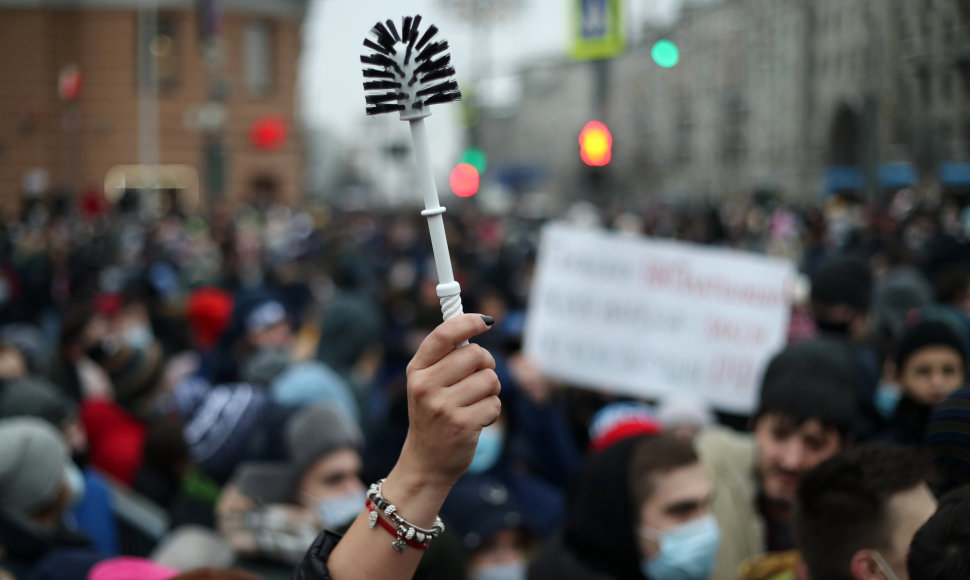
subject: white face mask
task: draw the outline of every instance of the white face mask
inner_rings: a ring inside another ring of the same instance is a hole
[[[64,468],[65,481],[70,491],[70,497],[67,504],[71,507],[76,506],[83,498],[86,492],[86,485],[83,473],[80,470],[71,460]]]
[[[142,350],[146,349],[152,344],[154,337],[150,326],[142,324],[139,324],[128,327],[124,332],[124,342],[131,347]]]
[[[364,509],[366,496],[362,490],[357,492],[353,492],[323,499],[316,499],[316,511],[321,524],[330,529],[339,528],[349,523]]]
[[[476,571],[474,575],[474,580],[526,580],[527,576],[527,566],[525,561],[515,561],[506,563],[483,566]]]
[[[886,580],[898,580],[897,576],[891,567],[881,554],[877,551],[872,551],[872,556],[875,563],[882,573]]]

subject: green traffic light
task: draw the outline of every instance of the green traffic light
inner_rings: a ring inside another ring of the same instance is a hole
[[[679,61],[679,49],[674,43],[668,40],[660,40],[653,45],[651,55],[656,64],[663,68],[673,68]]]
[[[476,168],[479,174],[483,174],[487,167],[487,155],[482,149],[476,148],[469,148],[464,151],[459,163],[466,163]]]

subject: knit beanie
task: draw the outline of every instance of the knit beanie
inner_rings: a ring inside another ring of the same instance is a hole
[[[967,351],[965,343],[959,334],[946,322],[939,320],[925,320],[908,329],[899,343],[896,354],[896,365],[897,371],[901,372],[904,366],[911,356],[921,349],[933,346],[940,346],[949,347],[958,352],[965,367],[967,363]]]
[[[270,398],[277,404],[289,407],[303,406],[326,402],[334,403],[346,416],[359,421],[359,411],[351,390],[346,381],[326,364],[315,361],[307,361],[292,365],[275,378],[270,388]]]
[[[598,411],[591,419],[589,430],[590,443],[589,447],[591,452],[598,452],[622,440],[641,435],[655,435],[660,433],[662,429],[661,424],[653,408],[645,403],[631,402],[615,402],[607,405]]]
[[[233,309],[233,300],[231,295],[227,292],[218,288],[206,287],[197,289],[191,292],[186,301],[186,317],[189,323],[196,346],[204,350],[213,348],[228,328],[232,317]]]
[[[76,415],[77,411],[76,406],[65,396],[60,392],[56,386],[45,379],[37,376],[29,376],[9,381],[0,386],[0,418],[23,416],[29,416],[41,418],[56,426],[60,426],[63,421],[69,417]]]
[[[844,433],[850,432],[859,400],[859,375],[850,351],[839,341],[824,339],[817,339],[790,344],[770,360],[763,376],[756,417],[769,413],[780,413],[801,421],[815,419],[827,426],[835,427]]]
[[[65,468],[69,459],[67,448],[58,432],[46,421],[31,417],[18,417],[0,420],[0,505],[7,509],[26,515],[49,507],[57,498],[63,485]]]
[[[221,482],[228,478],[239,463],[253,457],[256,453],[255,442],[262,438],[267,402],[264,392],[247,384],[239,383],[217,386],[207,393],[204,401],[184,430],[184,435],[192,458],[207,475]]]
[[[360,450],[363,445],[363,436],[359,425],[332,403],[319,403],[302,409],[291,417],[286,426],[286,444],[291,462],[301,474],[319,459],[343,447],[349,447]]]
[[[811,280],[811,300],[816,303],[828,306],[844,304],[864,312],[868,311],[871,300],[873,285],[873,276],[867,264],[860,259],[846,256],[836,256],[826,260],[818,267]]]

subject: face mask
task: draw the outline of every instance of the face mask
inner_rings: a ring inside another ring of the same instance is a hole
[[[490,565],[480,568],[474,575],[474,580],[526,580],[527,576],[527,569],[525,561],[516,561],[507,563]]]
[[[339,528],[350,522],[361,512],[365,504],[365,491],[349,493],[335,497],[317,500],[316,509],[318,517],[323,525],[329,528]]]
[[[640,532],[643,537],[657,541],[661,549],[653,558],[641,560],[641,570],[645,576],[654,580],[705,580],[713,573],[720,544],[720,531],[716,520],[712,513],[660,532],[647,528]]]
[[[886,580],[898,580],[898,578],[893,570],[878,551],[873,551],[872,556],[875,563],[882,573]]]
[[[482,430],[480,434],[474,457],[467,471],[473,474],[478,474],[487,471],[493,467],[501,454],[504,444],[504,430],[500,427],[494,425],[490,425]]]
[[[134,348],[143,350],[148,348],[151,344],[154,338],[151,328],[147,325],[138,324],[127,328],[124,333],[124,342],[129,346]]]
[[[875,396],[874,404],[880,416],[887,420],[892,419],[895,414],[897,407],[902,396],[902,391],[898,386],[887,383],[881,383],[876,391]]]
[[[83,474],[73,462],[69,462],[65,467],[65,481],[70,491],[69,492],[68,506],[73,507],[77,505],[83,498],[86,492],[86,484]]]

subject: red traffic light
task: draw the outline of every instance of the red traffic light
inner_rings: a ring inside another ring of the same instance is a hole
[[[605,124],[597,121],[590,121],[584,127],[579,136],[580,154],[584,163],[591,166],[604,166],[610,163],[612,154],[611,152],[613,141],[612,136]]]
[[[478,170],[472,165],[468,163],[460,163],[451,171],[449,182],[452,190],[458,197],[471,197],[477,193],[480,183],[480,176]]]

